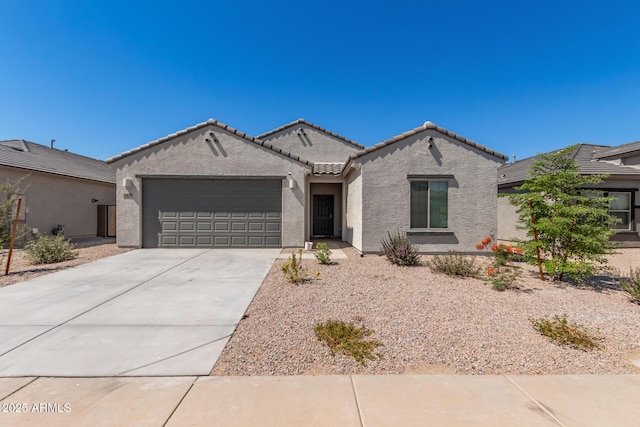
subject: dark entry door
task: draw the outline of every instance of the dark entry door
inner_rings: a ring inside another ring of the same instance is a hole
[[[334,195],[314,195],[313,200],[314,211],[313,224],[313,235],[318,236],[329,236],[333,235],[334,225],[333,219],[334,203]]]

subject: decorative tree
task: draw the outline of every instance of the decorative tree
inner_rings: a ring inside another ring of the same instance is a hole
[[[518,228],[527,230],[527,236],[532,237],[537,230],[537,242],[533,239],[520,241],[528,262],[535,264],[536,247],[541,251],[543,269],[554,279],[562,280],[566,277],[579,280],[595,274],[598,266],[607,262],[605,255],[613,252],[613,246],[608,240],[615,232],[611,227],[620,220],[608,214],[608,206],[611,198],[605,197],[602,191],[590,188],[602,182],[606,175],[580,175],[575,161],[571,155],[577,148],[573,146],[556,152],[539,155],[530,168],[530,176],[522,186],[516,188],[518,193],[508,195],[511,204],[516,206],[521,224]]]

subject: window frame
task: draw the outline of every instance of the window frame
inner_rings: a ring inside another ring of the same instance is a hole
[[[422,231],[445,232],[450,230],[450,195],[449,191],[450,187],[451,175],[442,176],[434,175],[430,176],[408,175],[409,187],[409,231]],[[447,185],[447,189],[446,193],[447,197],[447,212],[446,217],[447,227],[430,227],[431,213],[431,182],[445,182]],[[412,186],[414,182],[427,182],[427,193],[426,197],[427,201],[426,212],[426,223],[427,227],[414,227],[412,221],[412,211],[413,203]]]
[[[628,213],[629,217],[628,228],[622,228],[610,227],[618,233],[635,232],[635,195],[638,189],[634,188],[600,188],[590,187],[583,190],[588,191],[597,191],[602,192],[603,197],[608,197],[612,193],[621,193],[629,195],[629,210],[618,210],[612,211],[608,205],[608,213],[617,212],[623,212]]]

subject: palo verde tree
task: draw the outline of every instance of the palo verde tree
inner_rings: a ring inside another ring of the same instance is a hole
[[[548,275],[555,279],[562,280],[566,277],[578,280],[594,275],[598,266],[606,262],[605,255],[613,252],[613,245],[608,241],[615,231],[611,227],[620,220],[608,214],[608,205],[611,199],[604,196],[603,192],[591,189],[596,185],[602,182],[606,175],[580,175],[575,161],[571,155],[578,147],[572,146],[556,152],[539,155],[530,167],[530,177],[518,188],[518,194],[509,194],[510,203],[516,206],[520,221],[520,229],[527,230],[528,240],[521,241],[527,261],[536,264],[536,247],[540,248],[543,266]],[[537,232],[538,241],[533,240],[534,226]]]

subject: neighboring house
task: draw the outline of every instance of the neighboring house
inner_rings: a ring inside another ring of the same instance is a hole
[[[0,182],[15,181],[24,178],[22,183],[26,190],[22,196],[23,200],[19,219],[25,222],[28,228],[43,234],[50,234],[60,225],[64,226],[64,235],[69,238],[80,238],[96,236],[98,229],[98,205],[115,205],[115,170],[111,169],[105,162],[23,140],[12,140],[0,141]]]
[[[606,196],[614,198],[609,208],[611,214],[620,218],[621,222],[615,226],[617,233],[611,240],[620,242],[620,246],[635,247],[640,247],[640,239],[637,226],[637,220],[640,208],[637,204],[640,188],[640,141],[615,147],[587,144],[577,144],[570,156],[574,158],[581,174],[587,175],[600,174],[610,175],[603,183],[593,187],[604,191]],[[520,186],[529,175],[529,168],[537,156],[504,165],[498,169],[498,193],[516,193],[515,187]],[[508,241],[518,238],[522,239],[526,237],[526,231],[516,229],[518,221],[515,207],[510,204],[508,197],[500,197],[498,203],[498,240]]]
[[[423,252],[474,251],[476,242],[497,231],[496,169],[506,160],[505,156],[448,131],[430,122],[374,146],[367,148],[339,135],[300,119],[254,138],[215,120],[207,121],[128,151],[106,160],[117,172],[118,245],[135,247],[300,247],[313,237],[328,236],[340,238],[362,252],[379,252],[381,238],[394,229],[405,230]]]

